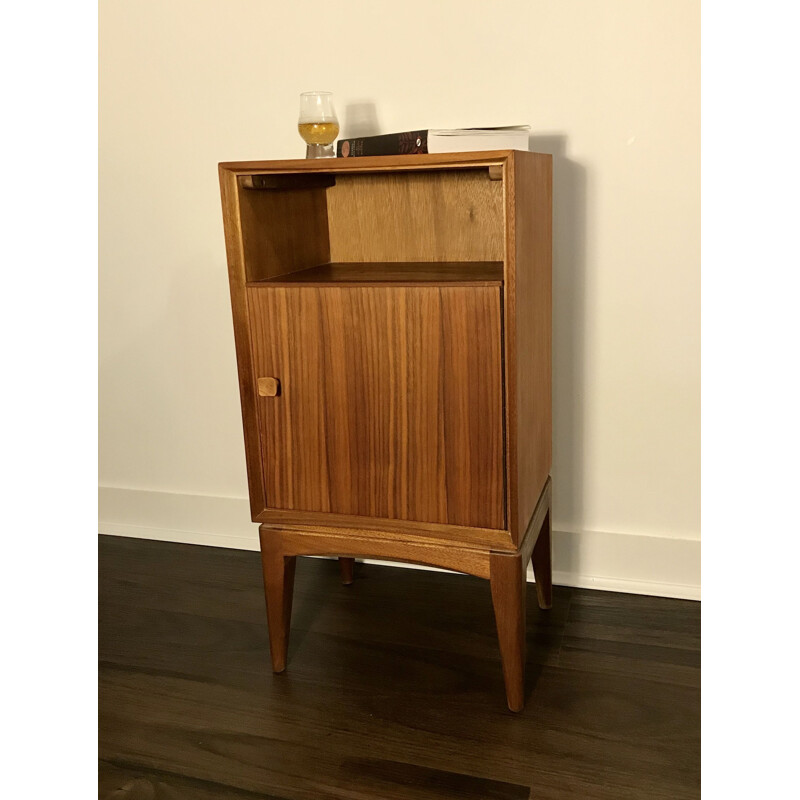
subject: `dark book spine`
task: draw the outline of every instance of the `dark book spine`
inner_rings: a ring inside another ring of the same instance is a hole
[[[428,130],[388,134],[375,136],[340,139],[337,144],[337,158],[353,157],[428,153],[427,142]]]

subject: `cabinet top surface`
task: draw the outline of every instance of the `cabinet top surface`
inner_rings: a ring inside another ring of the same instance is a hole
[[[538,158],[551,158],[551,156],[523,151],[506,150],[437,154],[425,154],[319,159],[305,159],[221,162],[218,169],[243,174],[258,172],[349,172],[437,168],[475,168],[504,163],[510,159],[517,158],[529,159]]]

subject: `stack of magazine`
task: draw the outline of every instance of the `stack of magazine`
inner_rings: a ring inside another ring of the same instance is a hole
[[[337,144],[337,157],[350,157],[428,153],[442,153],[474,151],[516,149],[528,151],[529,125],[487,128],[437,129],[412,131],[372,136],[340,139]]]

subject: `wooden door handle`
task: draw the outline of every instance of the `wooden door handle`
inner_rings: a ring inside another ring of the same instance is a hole
[[[273,397],[279,395],[280,391],[280,383],[278,379],[273,377],[266,377],[257,379],[258,394],[259,396],[268,397]]]

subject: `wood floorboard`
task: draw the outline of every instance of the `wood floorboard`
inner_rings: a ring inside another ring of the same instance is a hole
[[[555,587],[553,610],[539,611],[533,586],[528,586],[528,671],[526,711],[514,715],[506,709],[488,582],[466,576],[358,564],[353,586],[341,586],[337,562],[299,558],[288,669],[282,676],[271,673],[259,560],[257,553],[111,537],[100,537],[99,797],[123,800],[350,798],[516,798],[618,800],[699,798],[699,603]]]
[[[656,681],[700,688],[700,660],[697,652],[653,645],[566,636],[562,640],[559,661],[561,667],[613,673],[621,675],[631,675]]]
[[[605,624],[622,630],[633,630],[654,635],[669,633],[673,636],[664,639],[663,644],[670,646],[693,646],[699,650],[700,625],[699,604],[694,601],[637,595],[632,598],[630,594],[573,589],[569,615],[571,623]],[[682,638],[675,639],[676,634]]]
[[[113,800],[286,800],[277,795],[241,790],[210,781],[197,780],[163,770],[145,769],[138,765],[119,761],[106,761],[100,760],[99,796]]]

